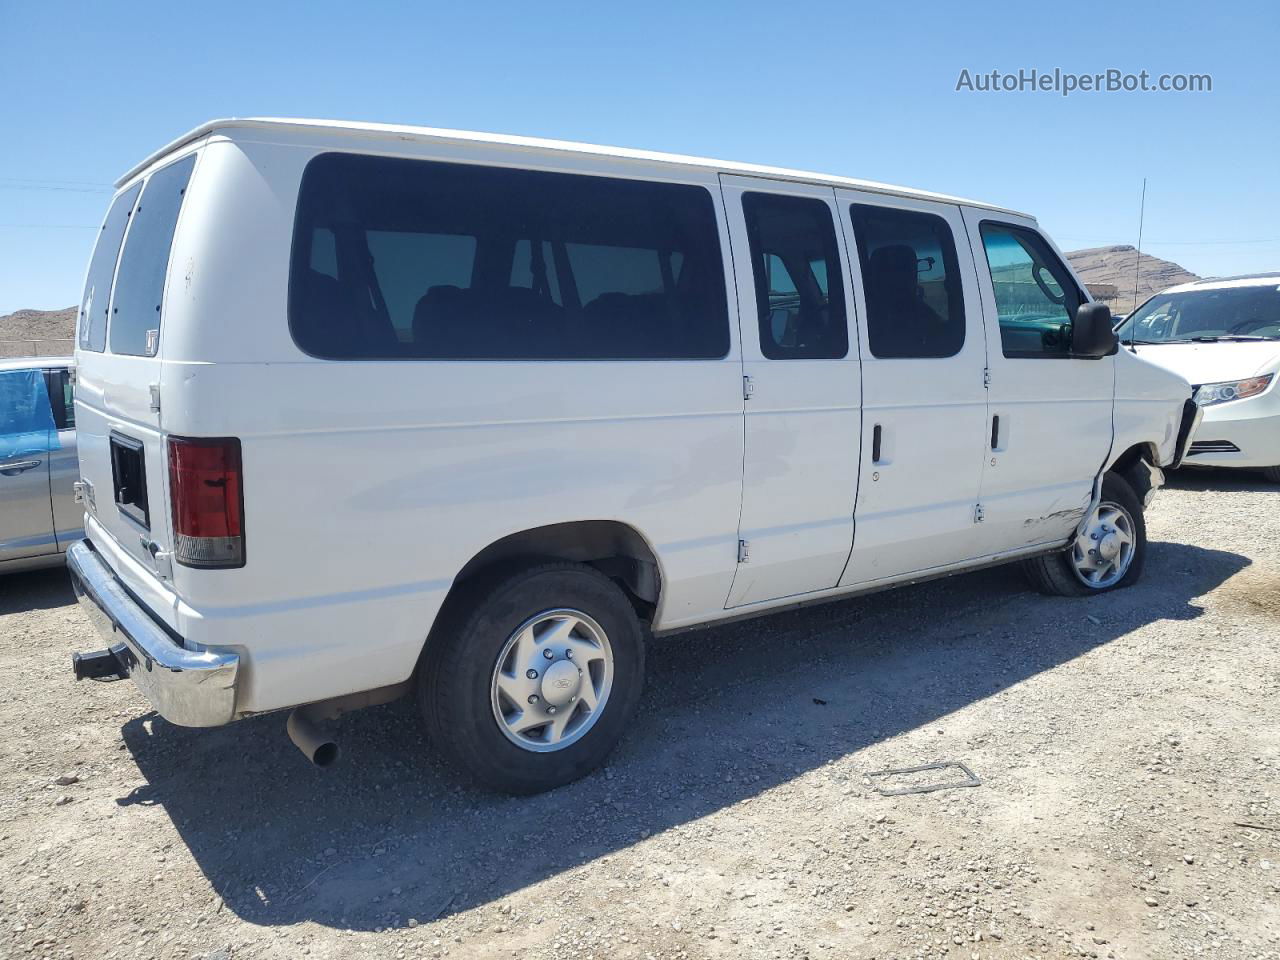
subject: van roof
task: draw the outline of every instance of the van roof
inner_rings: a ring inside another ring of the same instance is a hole
[[[705,158],[548,139],[397,124],[294,118],[229,118],[209,121],[195,128],[149,156],[117,180],[115,186],[120,187],[166,155],[202,137],[215,132],[224,132],[233,137],[235,129],[255,129],[304,135],[317,132],[380,140],[489,144],[533,151],[587,155],[624,160],[633,160],[715,170],[719,172],[836,186],[897,196],[973,206],[1031,219],[1030,215],[1012,209],[942,194],[845,177],[760,165],[728,162]]]

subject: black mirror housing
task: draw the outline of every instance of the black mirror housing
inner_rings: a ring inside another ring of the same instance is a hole
[[[1113,328],[1110,308],[1103,304],[1087,302],[1080,305],[1076,312],[1072,337],[1072,354],[1077,357],[1097,359],[1114,353],[1118,346],[1118,340]]]

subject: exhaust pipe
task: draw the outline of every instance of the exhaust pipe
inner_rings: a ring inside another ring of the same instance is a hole
[[[327,767],[336,761],[339,755],[339,747],[329,726],[324,721],[324,717],[311,709],[313,704],[293,709],[289,716],[286,725],[288,735],[296,747],[316,766]]]
[[[353,710],[391,702],[405,695],[412,688],[412,678],[400,683],[296,707],[289,715],[286,726],[288,734],[295,746],[316,766],[326,767],[338,760],[339,750],[335,730],[336,723],[342,715]]]

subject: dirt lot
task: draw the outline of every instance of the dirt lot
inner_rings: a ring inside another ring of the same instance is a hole
[[[975,957],[1280,958],[1280,490],[1238,475],[1181,476],[1148,514],[1153,547],[1143,584],[1118,594],[1075,602],[1030,594],[1013,570],[996,570],[654,642],[642,715],[607,770],[547,796],[518,800],[477,792],[430,756],[408,703],[369,710],[348,721],[341,764],[317,771],[288,743],[279,714],[212,731],[183,730],[156,718],[129,684],[73,683],[67,654],[95,644],[60,571],[0,582],[0,722],[0,957],[433,958]],[[908,796],[880,797],[864,774],[938,760],[964,760],[983,785]]]

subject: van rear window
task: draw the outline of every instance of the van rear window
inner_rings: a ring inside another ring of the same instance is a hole
[[[78,317],[78,344],[81,349],[103,353],[106,343],[107,320],[110,308],[111,287],[122,240],[141,187],[139,182],[117,197],[110,206],[92,255]]]
[[[155,355],[158,344],[164,286],[177,219],[196,156],[191,155],[157,171],[150,176],[133,211],[113,291],[108,337],[111,353],[145,356]]]
[[[327,359],[719,359],[729,352],[729,317],[715,209],[710,191],[697,186],[344,154],[323,154],[310,162],[302,178],[292,257],[289,315],[293,336],[304,352]]]

